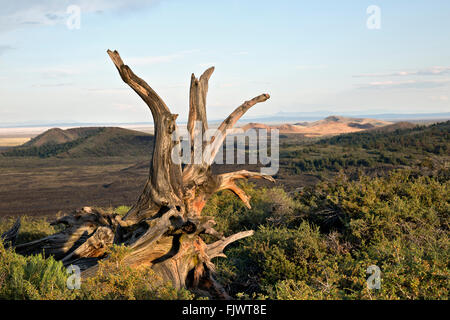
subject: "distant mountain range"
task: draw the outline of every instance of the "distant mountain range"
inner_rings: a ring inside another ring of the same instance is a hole
[[[6,149],[0,152],[0,156],[38,157],[45,158],[52,157],[67,158],[90,157],[106,157],[149,156],[153,147],[153,135],[138,131],[115,127],[80,127],[65,130],[58,128],[52,128],[36,136],[21,146]],[[409,122],[390,122],[368,118],[355,118],[339,116],[330,116],[314,122],[297,122],[288,124],[274,125],[251,122],[241,127],[245,129],[278,129],[282,133],[294,133],[309,137],[318,137],[365,131],[391,132],[398,129],[406,129],[418,126]]]
[[[339,113],[341,116],[355,118],[368,118],[385,121],[396,121],[419,120],[450,120],[450,112],[446,113],[417,113],[405,114],[389,113],[377,114]],[[250,118],[245,118],[241,121],[252,122],[267,122],[267,121],[280,123],[285,122],[314,121],[322,119],[332,114],[336,114],[338,112],[322,111],[316,112],[280,112],[270,116],[265,116]]]
[[[117,157],[140,156],[150,156],[153,146],[153,135],[138,131],[115,127],[81,127],[65,130],[58,128],[48,130],[20,146],[5,149],[0,152],[0,156],[23,157],[37,157],[46,158],[50,157],[67,158],[96,157]],[[252,128],[279,129],[281,133],[296,133],[308,137],[315,137],[330,136],[363,131],[374,131],[387,134],[398,129],[410,129],[418,125],[408,122],[390,122],[367,118],[354,118],[338,116],[330,116],[314,122],[297,122],[289,124],[275,125],[260,123],[250,123],[242,127],[246,129]]]
[[[274,125],[270,125],[259,123],[250,123],[242,127],[245,130],[252,128],[255,129],[265,129],[269,130],[274,129],[278,129],[282,133],[299,133],[309,137],[314,137],[328,135],[332,135],[355,132],[386,126],[393,123],[390,122],[367,118],[354,118],[338,116],[330,116],[324,119],[312,122],[303,122],[291,124]]]
[[[290,122],[315,121],[322,119],[332,114],[338,113],[342,116],[356,118],[368,118],[386,121],[427,120],[450,120],[450,112],[442,113],[413,113],[409,114],[393,113],[371,114],[365,114],[326,111],[315,111],[313,112],[280,112],[275,114],[256,117],[246,116],[239,122],[270,122],[275,123]],[[152,126],[153,122],[149,121],[145,122],[109,123],[87,122],[62,122],[64,121],[47,122],[41,121],[43,122],[28,122],[14,123],[8,122],[0,123],[0,128],[33,127],[83,127],[90,126],[94,127],[101,126],[109,127],[128,126]],[[224,119],[210,119],[210,123],[217,123],[222,121]],[[182,120],[177,123],[184,124],[188,122]]]

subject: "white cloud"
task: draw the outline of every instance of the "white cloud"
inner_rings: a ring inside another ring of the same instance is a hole
[[[149,7],[161,1],[155,0],[42,0],[38,1],[34,0],[17,0],[13,1],[7,0],[0,0],[1,11],[0,12],[0,32],[14,29],[21,26],[44,25],[54,25],[64,23],[68,17],[67,8],[72,5],[80,6],[81,14],[86,13],[100,13],[106,11],[113,11],[123,13],[139,10],[145,7]]]
[[[56,83],[52,84],[36,84],[31,87],[45,88],[48,87],[50,88],[53,87],[64,87],[71,86],[74,84],[72,83]]]
[[[389,73],[380,73],[362,74],[356,75],[353,77],[386,77],[409,76],[433,76],[450,74],[450,67],[440,66],[435,66],[425,69],[416,70],[410,71],[401,71]]]
[[[365,84],[359,86],[360,89],[408,89],[412,88],[417,89],[424,89],[435,88],[445,86],[450,83],[450,79],[440,79],[438,80],[417,80],[395,81],[391,80],[385,81],[376,81]]]
[[[4,53],[5,52],[10,51],[8,50],[13,50],[14,48],[10,46],[6,45],[0,45],[0,55]]]
[[[64,78],[79,74],[80,72],[71,68],[65,67],[56,67],[52,68],[45,68],[35,69],[34,72],[41,74],[42,77],[48,79]]]

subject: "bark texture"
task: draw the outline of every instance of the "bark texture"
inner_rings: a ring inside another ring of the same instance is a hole
[[[208,127],[206,111],[206,100],[208,89],[208,82],[215,68],[209,68],[198,79],[192,73],[190,88],[188,128],[191,141],[201,137],[201,160],[183,166],[172,161],[172,152],[181,144],[176,134],[176,114],[172,114],[166,104],[148,84],[136,75],[122,60],[118,52],[107,50],[109,55],[123,81],[141,97],[152,113],[155,129],[153,156],[150,163],[149,176],[142,192],[135,204],[123,218],[115,214],[107,214],[100,210],[87,207],[59,219],[53,224],[63,224],[67,227],[62,232],[31,242],[15,246],[16,252],[26,255],[42,252],[61,260],[65,265],[76,264],[83,270],[83,278],[94,275],[98,267],[96,262],[100,259],[107,259],[107,249],[113,244],[122,244],[131,248],[130,253],[124,258],[123,263],[132,267],[150,266],[165,281],[169,281],[177,288],[186,287],[202,291],[215,298],[228,298],[227,292],[213,279],[214,265],[210,260],[216,257],[225,257],[223,250],[230,243],[252,235],[254,231],[244,231],[225,238],[214,229],[214,218],[201,215],[203,208],[209,198],[218,191],[227,189],[232,191],[250,208],[250,197],[235,183],[238,179],[261,178],[273,181],[272,177],[244,170],[218,175],[212,173],[211,166],[227,134],[246,111],[256,104],[270,99],[268,94],[263,94],[245,102],[231,113],[218,128],[218,133],[209,139],[202,138]],[[13,228],[1,236],[5,243],[14,245],[21,222],[17,221]],[[203,233],[212,235],[218,241],[208,244],[200,237]],[[198,155],[199,150],[191,148],[191,159]]]

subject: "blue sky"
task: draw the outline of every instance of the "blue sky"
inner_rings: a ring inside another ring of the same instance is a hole
[[[242,0],[214,1],[64,0],[0,0],[0,122],[127,122],[150,121],[150,114],[137,95],[123,83],[106,53],[107,49],[118,50],[126,64],[151,85],[182,120],[187,119],[188,91],[191,72],[199,76],[207,67],[214,65],[216,70],[211,79],[208,100],[209,119],[221,119],[244,101],[262,93],[272,94],[270,100],[253,108],[246,116],[254,117],[282,112],[308,112],[328,110],[334,114],[351,112],[356,114],[450,112],[450,1],[374,1],[259,1]],[[65,11],[70,4],[81,8],[80,28],[70,30],[66,24],[69,14]],[[380,29],[368,29],[366,8],[373,4],[380,8]]]

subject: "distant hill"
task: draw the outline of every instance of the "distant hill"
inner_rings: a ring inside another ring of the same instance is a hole
[[[350,179],[363,175],[374,176],[382,176],[394,169],[406,169],[422,174],[439,176],[445,179],[449,178],[450,144],[450,121],[427,125],[414,125],[406,123],[397,123],[379,128],[315,139],[305,140],[293,138],[289,136],[284,140],[280,149],[280,175],[284,174],[283,179],[291,180],[294,186],[298,175],[307,174],[317,174],[322,179],[327,180],[343,170]]]
[[[40,147],[44,145],[51,144],[62,144],[73,141],[100,133],[103,128],[97,127],[86,127],[82,128],[75,128],[71,129],[63,130],[59,128],[54,128],[50,129],[39,135],[33,138],[22,146],[26,147]]]
[[[331,135],[336,135],[346,133],[356,132],[386,126],[392,124],[389,122],[373,119],[365,118],[354,118],[338,116],[329,116],[327,118],[310,123],[306,122],[291,124],[284,124],[276,126],[271,126],[259,123],[250,123],[242,127],[245,130],[252,128],[257,129],[278,129],[282,133],[300,133],[307,137],[311,137]]]
[[[262,129],[271,130],[271,129],[276,127],[268,125],[261,123],[255,123],[251,122],[253,123],[249,123],[243,126],[242,125],[242,129],[246,131],[246,130],[251,129]]]
[[[129,156],[150,155],[153,145],[153,136],[142,132],[126,129],[114,127],[88,127],[86,128],[77,128],[64,130],[57,128],[50,129],[21,146],[10,149],[2,153],[2,156],[31,156],[44,158],[51,157],[92,157],[115,156]]]

